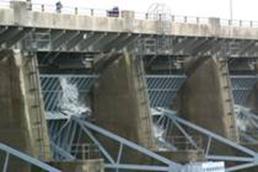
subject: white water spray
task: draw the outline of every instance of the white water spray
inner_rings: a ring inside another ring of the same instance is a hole
[[[160,126],[155,124],[153,124],[153,128],[154,138],[155,142],[158,146],[159,151],[164,151],[171,150],[176,151],[177,149],[176,147],[172,145],[168,142],[165,140],[164,136],[166,132],[166,130]],[[151,113],[153,117],[156,116],[162,115],[162,113],[161,113],[155,109],[152,108],[151,111]]]
[[[63,131],[69,123],[70,122],[72,117],[75,116],[80,118],[84,117],[88,117],[91,113],[91,110],[87,107],[86,107],[85,103],[81,102],[79,99],[79,92],[77,87],[76,84],[73,84],[69,82],[68,78],[64,77],[61,77],[60,79],[60,83],[62,90],[62,95],[59,101],[58,106],[60,113],[61,113],[67,117],[67,119],[65,123],[59,130],[53,138],[54,139],[55,139],[60,136]]]
[[[87,107],[86,107],[85,103],[81,102],[79,99],[79,92],[77,87],[76,84],[74,84],[70,83],[68,79],[64,77],[60,78],[60,83],[62,90],[63,93],[60,100],[59,101],[58,106],[60,110],[60,112],[67,116],[69,120],[72,117],[70,116],[74,116],[89,115],[90,113],[90,109]]]
[[[245,132],[249,129],[251,129],[258,128],[258,118],[255,114],[251,112],[251,109],[244,107],[240,105],[234,105],[234,109],[236,117],[236,123],[239,130]]]

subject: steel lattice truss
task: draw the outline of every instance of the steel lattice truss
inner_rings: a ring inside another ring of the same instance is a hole
[[[206,160],[233,162],[235,163],[235,165],[228,167],[226,171],[235,171],[243,169],[247,169],[258,165],[258,153],[248,148],[227,139],[208,130],[196,125],[177,116],[175,111],[170,110],[162,108],[155,108],[156,112],[154,114],[154,123],[163,130],[164,130],[163,137],[166,141],[173,145],[177,148],[180,149],[176,144],[176,139],[171,138],[172,133],[176,133],[185,139],[187,143],[191,144],[191,149],[203,150],[204,156]],[[230,152],[225,153],[220,151],[219,154],[217,151],[222,148],[224,152],[224,150],[230,150]],[[195,138],[201,138],[201,143]],[[181,144],[180,147],[185,146]],[[221,147],[216,147],[219,145]]]
[[[78,142],[80,138],[80,132],[81,132],[77,125],[75,123],[69,122],[69,119],[51,119],[53,120],[48,120],[49,136],[50,136],[52,152],[53,152],[53,158],[56,160],[75,160],[76,156],[71,153],[73,144]]]
[[[9,168],[7,168],[11,165],[9,163],[10,159],[15,158],[20,160],[27,164],[33,165],[45,171],[54,172],[61,172],[61,170],[59,170],[51,166],[46,163],[39,160],[15,149],[4,144],[0,143],[0,151],[6,153],[5,158],[2,159],[3,163],[2,172],[7,172]]]
[[[97,145],[106,160],[106,167],[110,168],[129,169],[133,170],[140,169],[148,169],[151,171],[166,171],[170,169],[169,165],[165,163],[167,167],[153,166],[143,166],[138,164],[131,165],[118,162],[123,151],[124,142],[128,141],[107,131],[77,118],[70,119],[64,116],[58,116],[58,98],[60,98],[62,94],[62,89],[59,82],[60,77],[67,77],[72,83],[77,85],[80,94],[87,95],[98,76],[92,75],[41,75],[41,79],[42,91],[45,103],[45,110],[54,114],[47,117],[48,120],[50,136],[52,140],[52,147],[54,151],[54,157],[59,160],[73,160],[79,157],[77,154],[73,153],[72,145],[80,142],[81,135],[85,134],[91,139],[93,143]],[[170,151],[184,150],[188,149],[200,151],[204,152],[205,158],[208,160],[237,162],[236,166],[228,168],[228,171],[236,171],[236,170],[249,168],[257,165],[257,153],[236,143],[230,141],[207,130],[177,117],[174,112],[162,109],[155,109],[162,112],[162,115],[156,115],[153,117],[156,125],[164,130],[164,137],[171,146]],[[151,106],[152,108],[159,107],[167,108],[170,104],[186,78],[185,76],[169,75],[146,75],[146,80]],[[232,89],[235,101],[240,104],[244,104],[250,92],[257,80],[257,76],[231,76],[232,85]],[[93,135],[96,131],[100,134],[106,133],[104,135],[112,140],[114,140],[120,144],[120,150],[118,153],[119,157],[113,158],[104,148]],[[240,152],[242,156],[216,154],[216,152],[212,152],[215,142],[219,142]],[[177,143],[178,138],[186,141],[186,145],[181,144],[179,147]],[[130,142],[129,147],[135,146],[140,146]],[[157,160],[161,160],[159,156],[154,155]],[[144,152],[142,153],[148,156],[149,152]],[[139,147],[139,150],[143,149]]]

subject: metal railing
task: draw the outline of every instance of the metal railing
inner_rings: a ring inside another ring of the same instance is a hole
[[[97,145],[89,143],[83,143],[81,144],[74,144],[73,143],[72,148],[70,153],[77,159],[83,160],[94,159],[100,159],[101,157],[101,153]]]
[[[174,145],[177,149],[177,150],[190,151],[194,150],[203,151],[203,150],[199,148],[203,147],[202,141],[202,137],[199,135],[191,135],[192,139],[195,140],[196,144],[199,146],[196,150],[196,147],[193,146],[193,145],[185,136],[169,135],[170,136],[166,136],[166,141]]]
[[[64,14],[81,15],[100,17],[110,17],[106,9],[97,9],[80,7],[64,6],[63,7],[60,13]],[[205,24],[205,25],[209,24],[209,17],[186,16],[183,15],[170,15],[171,20],[167,20],[176,23],[197,24]],[[248,20],[233,20],[220,18],[220,25],[224,26],[237,27],[239,27],[258,28],[258,21]],[[50,4],[32,3],[31,7],[33,11],[43,12],[56,13],[56,7],[54,4]],[[142,20],[153,20],[150,16],[153,14],[142,12],[135,12],[135,19]],[[0,8],[10,8],[10,0],[1,0],[0,3]],[[121,17],[121,12],[120,12],[118,17]]]
[[[86,121],[84,121],[74,116],[73,115],[72,120],[78,123],[83,131],[92,141],[96,145],[97,145],[102,154],[108,162],[105,163],[105,169],[127,170],[140,171],[138,170],[151,171],[164,171],[168,172],[173,171],[179,171],[182,167],[182,165],[170,160],[135,143],[119,136],[114,134],[109,131],[99,127],[93,124]],[[161,165],[147,165],[130,163],[123,161],[122,162],[122,158],[126,152],[125,150],[128,149],[128,148],[146,157],[151,158],[156,161],[160,164],[163,164]],[[111,156],[111,155],[105,147],[106,142],[103,142],[103,146],[102,143],[98,141],[94,134],[98,134],[103,137],[112,141],[115,145],[119,145],[119,149],[117,153],[117,157]]]

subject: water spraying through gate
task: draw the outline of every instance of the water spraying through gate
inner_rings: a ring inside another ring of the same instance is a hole
[[[58,106],[57,104],[60,113],[64,115],[67,119],[63,126],[61,127],[57,133],[53,138],[54,139],[58,137],[66,127],[68,125],[71,120],[72,116],[75,116],[83,119],[87,119],[91,114],[91,112],[90,108],[87,107],[85,102],[81,101],[79,97],[80,97],[77,85],[72,83],[67,77],[60,77],[59,80],[62,91],[62,95],[60,99],[59,98]]]

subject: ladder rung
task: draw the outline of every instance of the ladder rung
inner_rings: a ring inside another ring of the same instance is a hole
[[[228,73],[224,73],[224,71],[221,75],[223,76],[221,77],[227,77],[228,75]]]
[[[230,116],[234,114],[232,112],[228,112],[227,115],[231,115]]]
[[[225,101],[227,102],[231,102],[231,99],[230,98],[226,98]]]
[[[38,121],[34,123],[34,126],[41,125],[42,123]]]
[[[145,120],[149,118],[145,116],[146,117],[142,117],[139,119]]]
[[[28,90],[30,91],[28,92],[34,92],[38,90],[36,88],[32,88]]]
[[[143,101],[141,101],[140,104],[146,104],[148,102],[145,100]]]
[[[37,104],[38,105],[31,105],[32,108],[39,108],[41,106]]]
[[[31,71],[27,73],[29,74],[27,75],[33,75],[38,73],[35,71]]]
[[[43,138],[37,138],[36,141],[39,142],[43,141]]]

